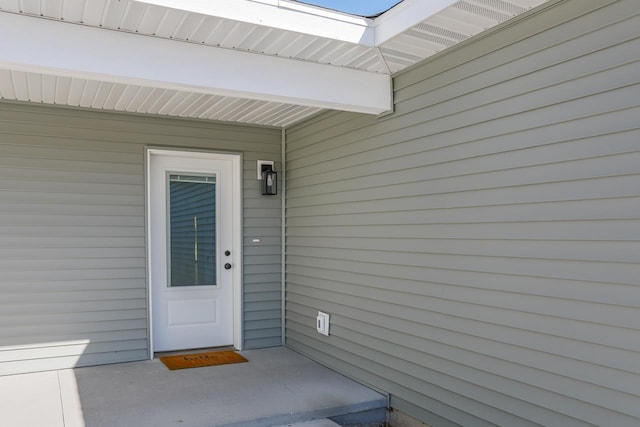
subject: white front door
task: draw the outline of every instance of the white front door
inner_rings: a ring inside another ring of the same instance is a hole
[[[148,237],[153,351],[188,349],[239,344],[234,332],[234,299],[238,297],[239,277],[237,273],[239,259],[239,195],[233,193],[239,191],[239,156],[233,155],[150,149],[148,153]]]

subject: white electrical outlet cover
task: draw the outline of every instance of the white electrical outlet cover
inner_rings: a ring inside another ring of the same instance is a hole
[[[317,316],[316,321],[317,332],[326,336],[329,336],[329,327],[330,325],[329,314],[322,312],[319,311]]]

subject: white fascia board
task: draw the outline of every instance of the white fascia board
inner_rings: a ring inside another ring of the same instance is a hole
[[[458,2],[460,0],[404,0],[396,6],[376,19],[374,22],[375,34],[375,45],[379,46],[401,33],[433,16],[444,9]]]
[[[0,12],[0,68],[116,83],[234,97],[374,114],[386,112],[392,109],[391,80],[388,75],[207,46],[32,17]]]
[[[133,0],[142,3],[194,13],[290,31],[336,40],[368,46],[373,46],[374,40],[374,30],[372,26],[373,21],[369,19],[327,10],[286,0]]]

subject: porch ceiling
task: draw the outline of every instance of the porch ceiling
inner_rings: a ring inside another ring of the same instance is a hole
[[[406,0],[374,20],[337,13],[285,0],[0,0],[0,99],[21,101],[286,127],[326,108],[377,114],[391,108],[390,76],[424,59],[549,0]]]

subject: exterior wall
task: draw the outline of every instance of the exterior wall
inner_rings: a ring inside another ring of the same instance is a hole
[[[326,113],[287,130],[287,266],[286,325],[287,345],[329,366],[389,393],[392,407],[434,426],[567,426],[588,425],[627,426],[640,425],[640,10],[637,1],[565,0],[435,58],[395,77],[396,113],[377,118],[345,113]],[[317,310],[331,313],[331,336],[325,337],[314,331]]]
[[[246,348],[281,345],[280,237],[281,229],[281,198],[261,196],[256,178],[256,159],[279,160],[281,156],[281,131],[277,129],[136,116],[8,103],[0,103],[0,375],[31,371],[144,359],[148,357],[148,327],[145,259],[144,146],[186,147],[244,153],[244,335]],[[252,237],[262,237],[262,244],[252,243]]]

